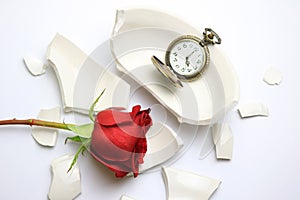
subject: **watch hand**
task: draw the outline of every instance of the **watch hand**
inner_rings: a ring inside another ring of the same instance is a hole
[[[187,61],[189,58],[195,51],[192,51],[186,58]]]
[[[191,54],[192,56],[195,51],[193,51],[187,56],[186,56],[185,60],[186,58],[186,62],[185,62],[188,67],[190,63],[189,60],[189,56],[190,58]]]
[[[186,62],[185,62],[188,67],[190,63],[187,57],[186,58]]]

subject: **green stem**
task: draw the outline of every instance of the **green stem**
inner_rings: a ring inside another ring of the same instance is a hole
[[[42,120],[34,119],[18,120],[14,118],[15,119],[7,120],[0,120],[0,126],[3,125],[24,125],[35,126],[39,126],[52,128],[65,129],[63,130],[73,131],[68,128],[68,126],[74,125],[73,124],[69,124],[54,122],[46,121]]]

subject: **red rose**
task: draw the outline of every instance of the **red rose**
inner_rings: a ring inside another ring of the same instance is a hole
[[[99,112],[96,117],[95,122],[94,129],[92,134],[90,150],[92,156],[98,161],[102,163],[110,169],[115,172],[116,177],[123,177],[130,172],[133,172],[135,178],[138,174],[139,170],[139,164],[143,163],[143,158],[147,150],[147,142],[145,137],[146,133],[152,124],[152,120],[149,114],[150,109],[141,111],[141,106],[137,105],[132,108],[132,112],[127,113],[116,110],[112,110],[110,109]]]

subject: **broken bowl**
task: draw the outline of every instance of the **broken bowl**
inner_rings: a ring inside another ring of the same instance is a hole
[[[143,9],[135,9],[131,10],[118,10],[116,16],[116,20],[111,39],[111,50],[116,60],[117,65],[117,69],[125,73],[145,88],[166,108],[177,117],[177,121],[197,125],[205,125],[213,123],[223,117],[225,113],[236,105],[239,99],[239,84],[236,72],[235,72],[231,63],[222,51],[215,45],[209,47],[210,53],[210,64],[201,78],[195,81],[183,83],[183,88],[178,89],[172,86],[166,78],[162,76],[152,63],[151,58],[153,55],[163,60],[167,48],[170,43],[179,36],[189,34],[201,37],[203,28],[197,29],[177,18],[159,11]]]

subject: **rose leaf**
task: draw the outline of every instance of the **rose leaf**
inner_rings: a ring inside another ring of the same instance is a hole
[[[79,136],[79,137],[84,138],[91,138],[92,133],[94,128],[94,124],[86,124],[78,126],[76,125],[67,125],[69,129]]]
[[[95,119],[93,113],[94,115],[94,109],[99,100],[105,91],[105,88],[93,103],[90,108],[89,111],[89,117],[94,123]]]
[[[65,144],[70,140],[74,142],[77,142],[81,143],[85,141],[87,139],[82,137],[81,137],[77,135],[78,136],[68,137],[65,139]]]

